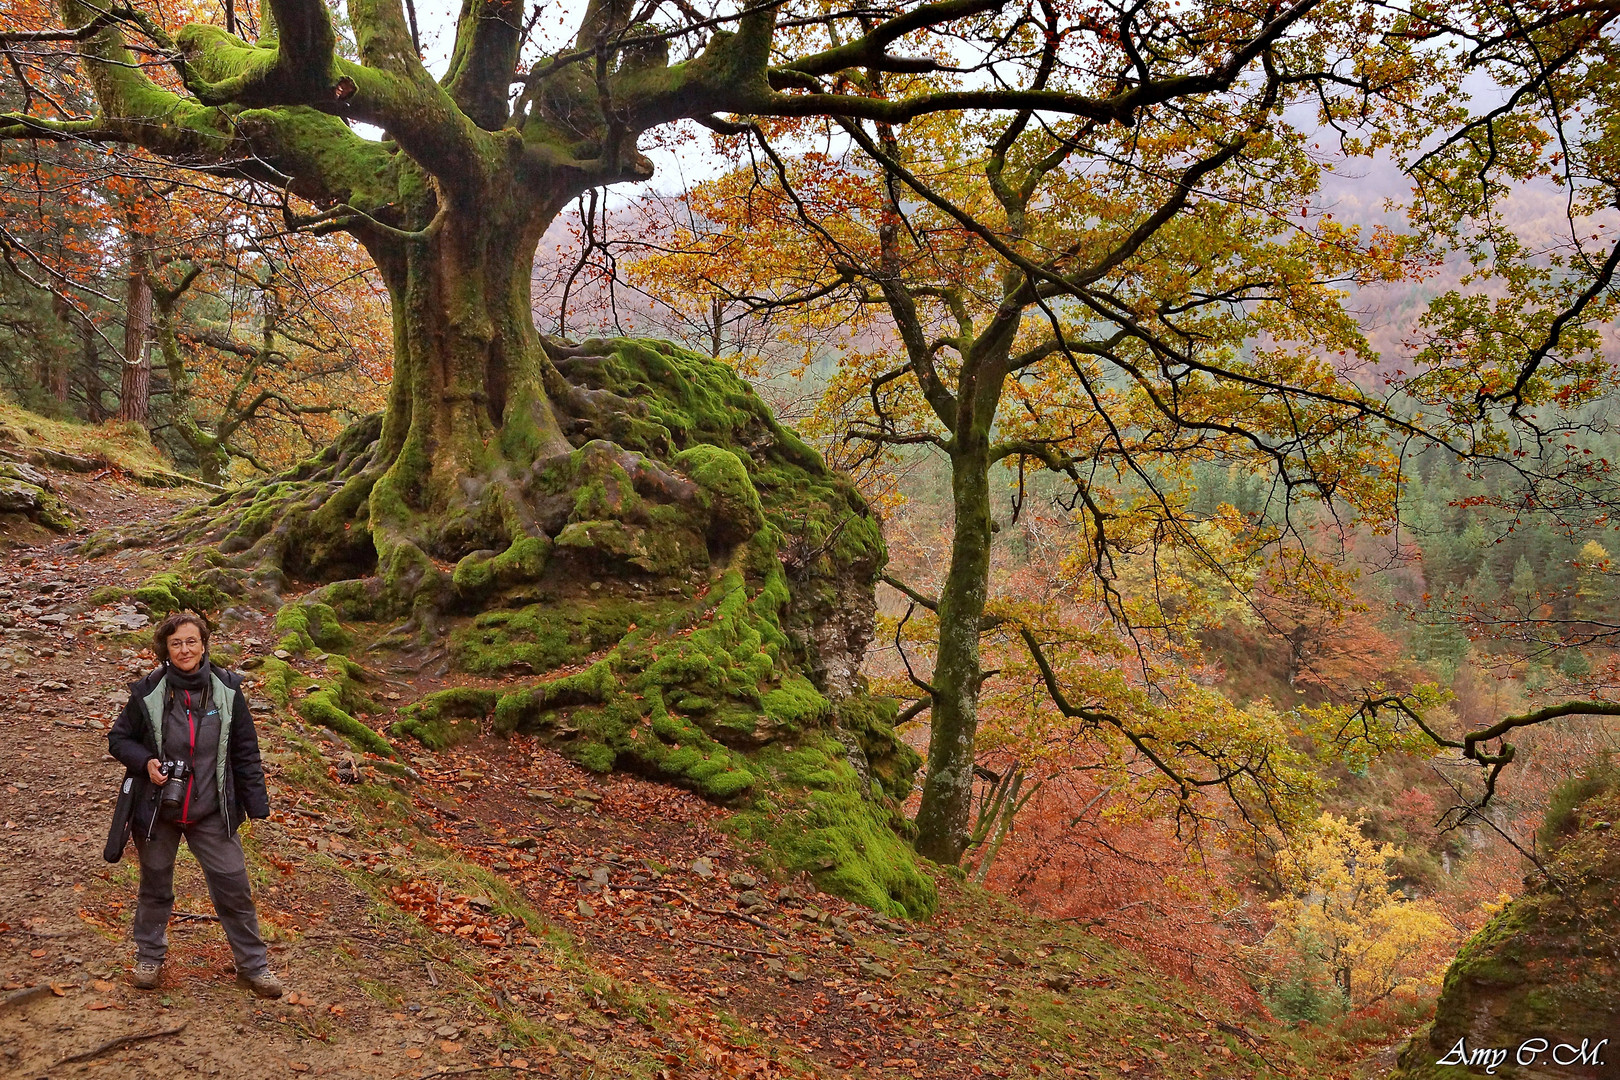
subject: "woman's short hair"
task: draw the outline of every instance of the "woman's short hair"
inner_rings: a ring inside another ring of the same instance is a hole
[[[159,624],[154,632],[153,644],[155,655],[160,662],[167,663],[169,660],[168,641],[181,626],[190,625],[197,628],[205,653],[209,644],[210,632],[205,620],[196,614],[188,613],[176,613],[167,617]]]

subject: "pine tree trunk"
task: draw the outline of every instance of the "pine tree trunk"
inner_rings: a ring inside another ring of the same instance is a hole
[[[938,606],[939,646],[932,678],[932,727],[926,780],[916,821],[918,827],[917,852],[942,864],[955,865],[962,856],[970,822],[980,682],[980,627],[986,601],[991,543],[988,437],[981,432],[961,433],[951,456],[954,524],[951,558]]]
[[[87,419],[94,424],[102,423],[108,416],[103,394],[106,389],[99,370],[99,356],[96,330],[88,316],[76,320],[80,337],[80,368],[87,404]]]
[[[65,351],[59,353],[55,348],[46,347],[41,351],[38,374],[38,381],[48,394],[58,402],[64,404],[68,401],[71,364]],[[77,314],[70,303],[60,295],[53,295],[52,302],[53,312],[62,324],[64,330],[71,331],[78,320]]]
[[[130,261],[126,294],[124,352],[119,399],[118,420],[146,424],[149,413],[151,365],[147,349],[152,316],[152,295],[147,277],[150,268],[148,253],[135,230],[130,228]]]

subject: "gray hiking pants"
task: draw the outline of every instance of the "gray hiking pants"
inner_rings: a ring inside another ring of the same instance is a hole
[[[162,963],[167,949],[166,929],[174,903],[173,879],[175,860],[182,835],[205,875],[212,902],[233,953],[237,972],[251,977],[268,970],[267,950],[259,932],[244,855],[238,839],[227,832],[223,816],[217,812],[187,825],[159,820],[154,825],[150,838],[137,834],[135,838],[141,870],[138,904],[132,927],[139,962]]]

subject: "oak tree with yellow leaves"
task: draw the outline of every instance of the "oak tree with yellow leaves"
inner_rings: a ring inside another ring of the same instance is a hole
[[[1270,904],[1276,922],[1264,946],[1275,969],[1284,970],[1295,957],[1326,970],[1347,1005],[1359,1008],[1377,1003],[1400,991],[1434,987],[1459,935],[1433,901],[1409,899],[1391,889],[1390,863],[1401,855],[1396,847],[1366,839],[1357,823],[1325,813],[1311,827],[1298,832],[1276,856],[1274,872],[1286,895]]]

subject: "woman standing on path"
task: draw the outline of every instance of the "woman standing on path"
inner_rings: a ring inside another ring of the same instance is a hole
[[[260,935],[241,843],[235,834],[244,818],[265,819],[269,810],[255,728],[238,673],[212,667],[207,654],[209,632],[204,619],[192,614],[173,614],[154,631],[154,650],[161,667],[130,686],[130,699],[109,733],[109,750],[134,776],[148,781],[147,792],[136,803],[133,833],[140,861],[140,887],[133,929],[137,955],[132,983],[141,990],[157,987],[167,947],[166,929],[174,902],[173,879],[175,859],[182,836],[204,872],[212,901],[234,955],[238,984],[264,998],[280,997],[283,988],[269,968],[266,947]],[[174,762],[185,765],[167,798],[163,792]]]

